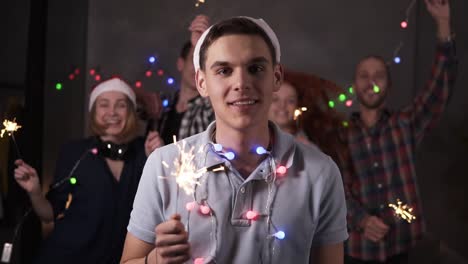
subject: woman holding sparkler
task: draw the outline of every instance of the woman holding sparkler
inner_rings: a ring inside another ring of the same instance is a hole
[[[29,195],[34,211],[44,224],[53,225],[53,231],[45,240],[34,263],[117,263],[120,259],[128,221],[137,187],[147,155],[158,146],[153,133],[149,134],[146,141],[137,137],[137,122],[135,93],[125,82],[117,78],[113,78],[100,84],[91,92],[89,104],[90,129],[94,137],[71,142],[63,147],[57,163],[54,181],[47,195],[43,196],[37,171],[22,160],[16,160],[15,180]]]

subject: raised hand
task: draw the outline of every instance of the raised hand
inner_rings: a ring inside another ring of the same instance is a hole
[[[197,15],[191,23],[190,28],[189,26],[189,31],[191,31],[191,40],[192,46],[195,46],[199,38],[200,38],[204,31],[208,29],[210,25],[209,17],[204,15]]]
[[[15,179],[20,186],[27,192],[31,195],[36,195],[41,193],[41,188],[38,175],[37,174],[36,170],[22,160],[20,159],[19,159],[15,161],[15,165],[18,167],[14,170],[14,175]]]
[[[146,156],[149,156],[155,149],[160,147],[164,145],[164,143],[158,132],[154,131],[150,131],[147,136],[145,142],[145,150]]]
[[[426,7],[428,11],[431,15],[436,21],[436,22],[449,21],[450,19],[450,8],[449,1],[447,0],[425,0]]]

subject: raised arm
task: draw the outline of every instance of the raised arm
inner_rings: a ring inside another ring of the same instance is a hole
[[[35,169],[21,159],[14,162],[17,167],[14,172],[15,178],[17,182],[28,194],[32,204],[33,209],[38,216],[41,221],[45,223],[49,223],[53,222],[54,218],[52,206],[48,200],[45,197],[41,189],[38,175]]]
[[[453,89],[457,71],[457,62],[455,56],[455,50],[454,43],[451,36],[450,19],[450,8],[449,1],[445,0],[425,0],[426,6],[428,11],[434,19],[437,29],[437,35],[438,43],[434,62],[432,68],[430,77],[426,85],[419,93],[410,106],[406,108],[401,112],[403,117],[408,118],[411,122],[416,140],[420,142],[426,132],[437,123],[446,107]]]

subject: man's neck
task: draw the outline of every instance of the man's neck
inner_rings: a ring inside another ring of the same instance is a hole
[[[360,108],[360,117],[361,121],[365,124],[366,127],[371,127],[375,125],[378,121],[380,117],[382,111],[382,107],[371,109],[361,105]]]
[[[182,85],[180,89],[178,100],[176,106],[177,113],[178,112],[185,112],[187,109],[188,101],[189,101],[199,95],[198,91],[197,90],[190,87],[188,87],[184,85]]]
[[[267,123],[263,127],[255,127],[241,131],[230,128],[223,129],[222,127],[217,126],[215,136],[216,142],[222,145],[226,149],[232,149],[235,153],[235,158],[231,161],[235,168],[241,173],[244,178],[247,178],[265,157],[255,153],[255,146],[262,146],[266,149],[269,144],[271,135]]]

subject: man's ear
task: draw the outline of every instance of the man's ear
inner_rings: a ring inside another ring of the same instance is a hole
[[[200,68],[198,71],[197,69],[195,76],[197,89],[199,93],[202,97],[208,97],[208,93],[206,87],[206,82],[205,78],[206,78],[205,74]]]
[[[284,75],[283,70],[283,68],[281,64],[278,64],[274,66],[274,87],[273,91],[275,92],[279,90],[283,82]]]
[[[177,60],[177,65],[176,65],[179,72],[183,72],[182,71],[184,67],[184,64],[185,62],[183,58],[179,57]]]

